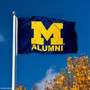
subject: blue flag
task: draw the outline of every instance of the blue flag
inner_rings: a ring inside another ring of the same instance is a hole
[[[21,18],[18,19],[18,53],[21,54],[31,53],[34,52],[51,54],[59,54],[72,53],[76,53],[77,51],[77,37],[74,27],[75,29],[75,22],[70,22],[58,19],[44,17],[34,16],[33,17]]]

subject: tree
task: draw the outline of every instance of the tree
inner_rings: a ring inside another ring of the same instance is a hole
[[[46,85],[44,90],[90,90],[90,66],[88,56],[86,56],[82,54],[82,56],[80,58],[78,57],[73,56],[75,57],[73,58],[69,56],[68,55],[67,61],[67,65],[66,69],[61,69],[61,74],[56,73],[56,74],[55,78],[48,83],[48,80],[46,83],[50,86],[46,87]],[[32,89],[36,90],[41,90],[39,89],[35,87],[35,88]]]

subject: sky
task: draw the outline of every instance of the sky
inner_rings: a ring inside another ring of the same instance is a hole
[[[71,56],[79,56],[80,58],[80,54],[85,53],[90,57],[90,0],[0,0],[0,88],[3,87],[11,87],[12,85],[12,41],[13,21],[13,17],[12,12],[15,11],[16,11],[16,13],[17,17],[21,17],[38,16],[42,16],[61,19],[68,21],[72,21],[76,22],[75,28],[76,34],[77,32],[78,51],[79,52],[72,54],[68,54]],[[67,63],[66,58],[67,60],[67,54],[52,54],[43,54],[34,53],[30,54],[17,55],[16,66],[16,83],[21,85],[27,88],[27,90],[31,90],[32,84],[33,83],[35,83],[38,87],[40,86],[40,82],[50,77],[51,75],[53,79],[56,71],[57,72],[60,72],[61,67],[64,68],[66,67]],[[56,66],[55,72],[53,70],[52,71],[52,66]]]

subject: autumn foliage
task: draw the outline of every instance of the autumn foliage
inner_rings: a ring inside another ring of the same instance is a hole
[[[67,62],[67,67],[65,69],[61,69],[61,74],[56,73],[56,75],[54,79],[50,80],[50,82],[46,81],[46,84],[48,84],[48,86],[45,85],[44,90],[90,90],[90,68],[89,64],[88,60],[89,62],[88,56],[86,56],[82,54],[82,56],[80,58],[78,57],[73,56],[75,57],[73,58],[69,56],[68,55]],[[38,87],[33,87],[33,90],[43,90],[41,89],[36,88]]]
[[[20,85],[16,85],[16,86],[15,90],[26,90],[26,88]]]

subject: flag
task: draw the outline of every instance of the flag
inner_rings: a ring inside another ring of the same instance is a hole
[[[43,17],[39,16],[31,16],[33,17],[22,18],[18,18],[18,54],[25,54],[34,52],[49,54],[59,54],[72,53],[76,53],[77,51],[77,36],[75,30],[75,22],[69,22],[64,20],[52,18]]]

